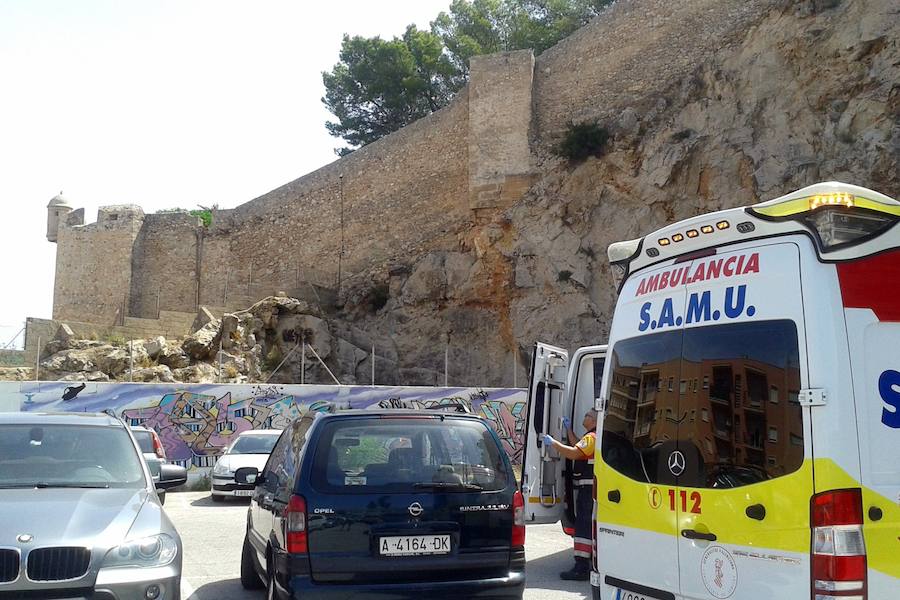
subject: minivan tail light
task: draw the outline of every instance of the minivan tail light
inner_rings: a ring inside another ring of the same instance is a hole
[[[811,594],[812,600],[844,599],[865,600],[867,596],[867,562],[863,528],[862,494],[858,488],[825,492],[813,496],[811,502],[812,546],[812,569]]]
[[[166,454],[165,449],[156,431],[151,431],[151,434],[154,451],[159,459],[166,460]]]
[[[295,494],[291,496],[287,507],[284,513],[286,547],[288,554],[304,554],[308,552],[308,542],[306,526],[306,503],[303,497]]]
[[[511,538],[511,547],[521,547],[525,545],[525,508],[524,497],[520,491],[516,490],[514,494],[512,507],[513,511],[513,522]]]

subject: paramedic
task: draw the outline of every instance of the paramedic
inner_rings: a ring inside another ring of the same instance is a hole
[[[597,410],[591,409],[584,416],[583,425],[587,433],[579,440],[572,429],[571,424],[567,418],[562,419],[567,435],[567,440],[572,446],[567,445],[554,439],[548,435],[544,435],[544,444],[555,449],[561,456],[574,461],[572,475],[573,486],[575,490],[575,522],[574,551],[575,565],[571,570],[560,573],[561,579],[584,581],[590,578],[592,539],[591,530],[593,501],[592,494],[594,454],[596,443]]]

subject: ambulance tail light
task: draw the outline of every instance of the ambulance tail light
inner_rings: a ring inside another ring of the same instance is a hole
[[[525,517],[525,504],[523,494],[517,489],[514,494],[512,507],[513,511],[513,524],[511,538],[511,546],[515,548],[518,547],[524,547],[526,538]]]
[[[867,561],[863,530],[862,495],[860,489],[846,489],[826,492],[813,496],[811,502],[812,548],[812,567],[811,600],[867,600]]]

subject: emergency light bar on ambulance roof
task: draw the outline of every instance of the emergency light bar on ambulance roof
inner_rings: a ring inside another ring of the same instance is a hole
[[[826,182],[812,185],[775,199],[745,208],[737,208],[694,217],[666,227],[642,238],[612,244],[607,251],[617,289],[629,274],[652,264],[676,257],[686,257],[702,251],[714,254],[716,247],[759,238],[802,233],[814,238],[820,260],[828,262],[853,259],[880,251],[892,243],[897,245],[900,228],[893,227],[900,221],[900,202],[877,192],[858,186],[836,182]]]

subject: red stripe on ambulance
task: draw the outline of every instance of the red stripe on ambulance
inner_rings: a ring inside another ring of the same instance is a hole
[[[897,291],[900,280],[900,251],[889,252],[850,262],[843,262],[836,265],[843,301],[844,308],[867,308],[872,310],[881,322],[888,321],[900,322],[900,296]]]

